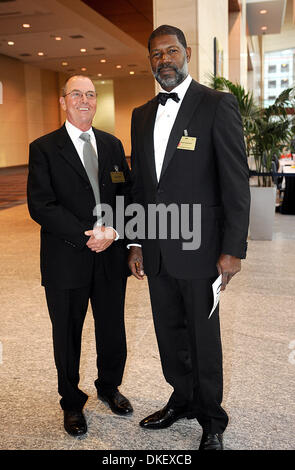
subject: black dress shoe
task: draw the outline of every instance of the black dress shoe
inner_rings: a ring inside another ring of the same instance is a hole
[[[98,390],[97,394],[98,398],[103,401],[108,403],[111,409],[115,414],[122,415],[127,415],[132,413],[133,411],[131,404],[128,399],[121,394],[118,390],[114,390],[116,391],[106,392],[99,392]]]
[[[84,416],[82,412],[78,411],[70,411],[64,410],[64,427],[67,432],[72,436],[79,436],[84,435],[87,431],[87,424]]]
[[[147,417],[140,422],[140,426],[146,429],[161,429],[166,428],[172,425],[176,421],[180,419],[185,417],[189,418],[189,412],[186,410],[177,410],[168,405],[165,406],[165,407],[151,415]]]
[[[221,434],[212,434],[206,433],[204,432],[202,436],[201,442],[200,445],[199,450],[224,450],[223,443],[223,435]]]

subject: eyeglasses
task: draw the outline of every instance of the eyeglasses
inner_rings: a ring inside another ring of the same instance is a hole
[[[88,100],[93,100],[97,98],[97,93],[94,91],[88,91],[85,93],[82,92],[78,90],[74,90],[62,96],[67,97],[69,94],[72,99],[82,99],[83,97],[84,94]]]

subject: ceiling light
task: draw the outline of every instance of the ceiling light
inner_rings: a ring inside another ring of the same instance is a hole
[[[68,64],[68,62],[62,62],[62,66],[67,66]]]
[[[134,75],[136,73],[134,71],[130,71],[129,73],[130,75]]]
[[[120,65],[116,65],[117,70],[118,69],[121,69],[123,67]]]
[[[29,28],[32,26],[30,24],[26,23],[25,22],[22,26],[24,27],[22,28]]]
[[[105,84],[105,81],[102,81],[101,84]]]
[[[38,56],[44,56],[44,52],[38,52]]]
[[[16,44],[12,41],[8,41],[8,45],[11,46],[15,45]]]
[[[85,48],[81,48],[80,51],[80,52],[85,53],[86,51],[86,49]]]
[[[262,9],[261,11],[260,9],[260,14],[262,14],[262,15],[267,13],[267,10],[266,9]]]
[[[262,26],[261,29],[262,31],[266,31],[267,30],[267,26]]]
[[[100,61],[101,63],[105,63],[106,61],[106,59],[101,59]]]
[[[88,69],[84,67],[83,68],[82,66],[81,71],[86,71]]]
[[[97,76],[100,77],[103,75],[100,73],[98,73]]]
[[[58,41],[62,40],[62,37],[58,36],[57,37],[56,35],[55,40]]]

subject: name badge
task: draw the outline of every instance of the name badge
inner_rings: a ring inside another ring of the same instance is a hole
[[[121,171],[112,171],[114,172],[110,172],[112,183],[124,183],[125,181],[124,173]]]
[[[182,136],[182,137],[177,147],[177,149],[189,150],[194,151],[195,149],[197,138],[195,137]]]

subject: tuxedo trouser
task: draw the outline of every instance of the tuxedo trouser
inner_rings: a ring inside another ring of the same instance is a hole
[[[159,274],[148,278],[155,329],[164,377],[174,390],[170,398],[169,403],[173,408],[181,410],[186,409],[191,417],[196,417],[200,425],[209,433],[222,433],[228,424],[228,416],[221,406],[223,389],[222,354],[218,305],[209,320],[208,317],[213,304],[212,284],[215,279],[203,279],[181,280],[170,277],[162,263]]]
[[[108,391],[116,389],[121,383],[125,365],[127,352],[124,319],[124,307],[126,284],[126,278],[109,280],[94,273],[91,285],[75,289],[61,289],[45,286],[47,303],[52,325],[54,355],[58,378],[58,391],[61,396],[60,404],[63,410],[81,411],[89,396],[79,389],[79,371],[81,348],[82,329],[88,306],[89,298],[91,303],[94,320],[97,357],[98,378],[95,382],[96,388],[102,391]]]

